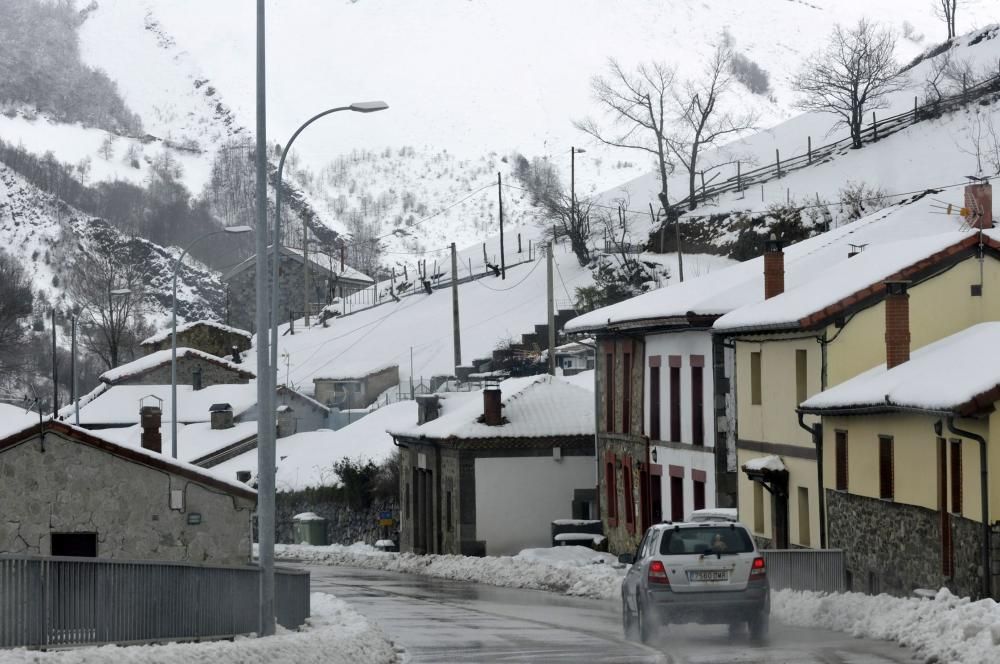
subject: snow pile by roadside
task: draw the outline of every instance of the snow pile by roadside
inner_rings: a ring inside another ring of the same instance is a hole
[[[382,552],[362,542],[347,546],[276,545],[276,557],[321,564],[350,566],[415,574],[434,577],[477,582],[497,586],[545,590],[592,598],[612,598],[619,597],[624,568],[618,565],[614,557],[577,546],[558,547],[551,549],[526,549],[515,556],[487,557],[470,557],[455,555],[420,555]]]
[[[901,598],[885,595],[871,596],[858,593],[831,594],[791,591],[779,591],[772,594],[772,617],[786,624],[830,629],[849,633],[855,636],[895,641],[912,648],[927,662],[974,664],[994,664],[1000,660],[1000,604],[990,599],[972,602],[967,598],[959,598],[942,588],[933,599]]]
[[[400,661],[400,655],[379,629],[339,599],[324,593],[313,593],[311,597],[312,616],[301,632],[281,630],[278,635],[268,638],[239,637],[234,642],[225,641],[125,647],[108,646],[49,652],[18,650],[0,651],[0,664],[22,664],[28,662],[43,664],[178,664],[201,663],[223,664],[278,662],[350,664],[393,664]]]

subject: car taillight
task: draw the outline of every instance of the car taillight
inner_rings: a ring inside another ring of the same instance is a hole
[[[758,557],[753,560],[750,575],[750,579],[758,579],[766,576],[766,565],[764,557]]]
[[[648,570],[648,582],[655,584],[665,584],[669,585],[669,579],[665,567],[661,561],[655,560],[650,563]]]

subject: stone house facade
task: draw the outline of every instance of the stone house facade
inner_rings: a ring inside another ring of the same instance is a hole
[[[193,385],[196,389],[223,384],[247,384],[256,375],[245,367],[213,355],[189,348],[177,348],[177,385]],[[171,385],[171,349],[154,353],[104,373],[99,377],[102,382],[109,385]]]
[[[240,353],[244,353],[251,347],[252,337],[248,332],[210,321],[197,321],[177,326],[177,346],[195,349],[222,358],[232,358],[234,348]],[[141,347],[146,355],[165,350],[171,350],[172,334],[168,331],[143,340]]]
[[[313,313],[333,300],[370,287],[375,283],[373,279],[343,264],[325,265],[310,254],[309,261],[310,284],[309,305]],[[252,256],[224,274],[221,279],[227,286],[228,320],[232,325],[253,331],[255,326],[256,282],[256,256]],[[292,314],[298,319],[305,309],[305,259],[300,251],[287,247],[280,248],[278,307],[280,321],[287,321]]]
[[[0,500],[5,512],[0,525],[0,553],[39,555],[76,555],[113,559],[169,561],[229,565],[248,565],[251,553],[251,516],[256,506],[256,494],[252,489],[223,481],[150,451],[124,447],[59,422],[45,422],[0,440]]]
[[[374,403],[386,390],[399,385],[399,374],[398,365],[392,365],[361,375],[349,376],[345,375],[313,378],[315,400],[329,407],[341,410],[366,408]]]

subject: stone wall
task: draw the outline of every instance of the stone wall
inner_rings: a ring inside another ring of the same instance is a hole
[[[295,542],[293,516],[306,512],[313,512],[328,520],[327,527],[328,543],[348,545],[361,541],[371,545],[380,539],[392,539],[399,543],[398,528],[400,514],[398,500],[373,504],[366,509],[355,509],[341,502],[330,500],[317,501],[302,492],[277,494],[276,505],[276,542],[290,544]],[[397,525],[391,528],[379,526],[379,516],[382,511],[391,511]]]
[[[598,439],[598,485],[602,527],[607,538],[608,550],[616,554],[634,552],[643,536],[642,525],[642,514],[640,498],[640,473],[639,464],[645,462],[645,442],[639,438],[617,434],[599,434]],[[607,463],[612,463],[615,474],[617,517],[615,522],[610,521],[607,500]],[[627,496],[624,478],[624,470],[627,457],[631,458],[632,478],[632,494]],[[631,529],[627,523],[625,513],[626,500],[631,500],[634,507],[635,520]]]
[[[207,387],[219,384],[247,384],[249,380],[246,375],[242,375],[231,369],[202,359],[179,355],[177,359],[177,385],[192,385],[194,369],[200,366],[202,374],[202,386]],[[171,366],[169,362],[141,374],[125,377],[115,382],[114,385],[171,385]]]
[[[99,558],[174,561],[240,566],[249,562],[252,500],[223,494],[216,488],[202,486],[188,479],[124,459],[53,432],[46,432],[43,445],[38,436],[0,453],[0,505],[4,506],[0,524],[0,553],[50,555],[52,533],[97,533],[97,553]],[[170,490],[184,491],[185,511],[170,510]],[[200,513],[200,525],[187,525],[189,513]]]
[[[954,555],[954,576],[945,578],[942,573],[941,526],[939,512],[924,508],[870,498],[828,489],[826,493],[828,520],[828,546],[845,550],[851,589],[864,592],[882,592],[902,596],[909,595],[914,589],[947,587],[956,595],[978,597],[980,593],[981,524],[955,515],[951,517]]]
[[[251,345],[250,339],[245,336],[226,331],[210,325],[193,325],[187,330],[179,332],[177,336],[177,344],[178,348],[184,347],[193,348],[220,357],[232,358],[232,346],[237,347],[241,353],[249,349]],[[169,350],[171,346],[171,337],[167,335],[167,338],[156,343],[144,345],[143,349],[147,355],[162,350]]]

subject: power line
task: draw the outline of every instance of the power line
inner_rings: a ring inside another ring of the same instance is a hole
[[[489,290],[497,292],[503,292],[512,290],[516,288],[526,281],[541,263],[541,259],[536,260],[530,271],[519,281],[515,284],[506,288],[494,288],[481,283],[481,280],[477,280],[468,267],[469,266],[465,266],[466,271],[470,273],[470,277],[472,277],[472,281]]]

